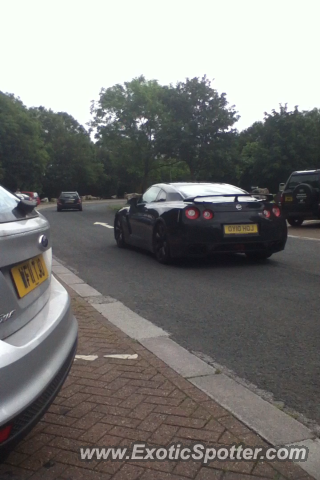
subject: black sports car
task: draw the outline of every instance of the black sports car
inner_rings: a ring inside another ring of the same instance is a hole
[[[202,256],[212,253],[225,253],[236,252],[245,253],[250,260],[266,259],[285,248],[287,237],[287,225],[279,206],[272,202],[272,194],[259,199],[238,187],[221,183],[171,183],[153,185],[140,197],[129,200],[128,205],[116,212],[114,224],[114,234],[118,247],[122,248],[129,244],[149,250],[154,253],[159,263],[169,263],[172,258],[186,256]]]

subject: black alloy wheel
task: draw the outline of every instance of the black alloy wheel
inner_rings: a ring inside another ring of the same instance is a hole
[[[155,226],[153,242],[153,250],[156,258],[158,262],[162,264],[166,264],[170,263],[171,259],[170,250],[170,246],[167,237],[166,227],[164,223],[160,222]]]
[[[124,239],[124,236],[123,227],[121,223],[120,217],[117,217],[115,221],[114,230],[115,239],[118,247],[120,248],[124,248],[126,247],[126,243]]]

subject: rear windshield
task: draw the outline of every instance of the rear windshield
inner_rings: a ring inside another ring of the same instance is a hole
[[[60,198],[65,198],[74,199],[78,198],[78,194],[76,193],[62,193],[60,196]]]
[[[181,193],[185,198],[190,197],[192,198],[197,196],[202,197],[205,195],[206,202],[210,196],[210,202],[213,201],[221,202],[222,201],[228,201],[233,202],[235,197],[228,197],[218,196],[216,195],[231,194],[246,194],[247,192],[239,188],[232,185],[222,184],[202,184],[197,185],[187,185],[175,186]],[[239,197],[238,201],[256,201],[256,199],[249,196],[251,194],[248,194],[248,197]],[[211,196],[214,195],[214,197]]]
[[[298,185],[302,183],[305,183],[310,185],[311,187],[320,189],[320,179],[319,174],[294,174],[296,175],[292,175],[286,187],[286,189],[293,189]]]
[[[35,210],[27,215],[22,212],[16,208],[19,203],[20,199],[2,187],[0,185],[0,223],[12,222],[18,220],[37,216],[38,215]]]

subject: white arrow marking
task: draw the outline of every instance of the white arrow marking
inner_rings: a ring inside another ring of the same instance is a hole
[[[95,222],[94,225],[99,225],[103,226],[107,228],[113,229],[114,227],[109,225],[106,223],[99,222]]]
[[[136,354],[112,354],[108,355],[104,355],[105,358],[111,358],[122,359],[126,359],[130,360],[133,359],[137,359],[138,357],[138,355]]]
[[[95,360],[99,357],[96,355],[76,355],[75,358],[75,360],[80,359],[78,360],[82,360],[93,361]]]

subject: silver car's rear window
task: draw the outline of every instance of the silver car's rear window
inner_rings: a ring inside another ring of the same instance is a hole
[[[60,197],[58,198],[69,198],[74,199],[78,198],[78,194],[76,193],[61,193]]]
[[[20,201],[17,197],[2,187],[0,185],[0,223],[4,223],[9,222],[20,220],[26,218],[34,217],[38,215],[35,210],[28,215],[24,214],[22,210],[16,209]]]

